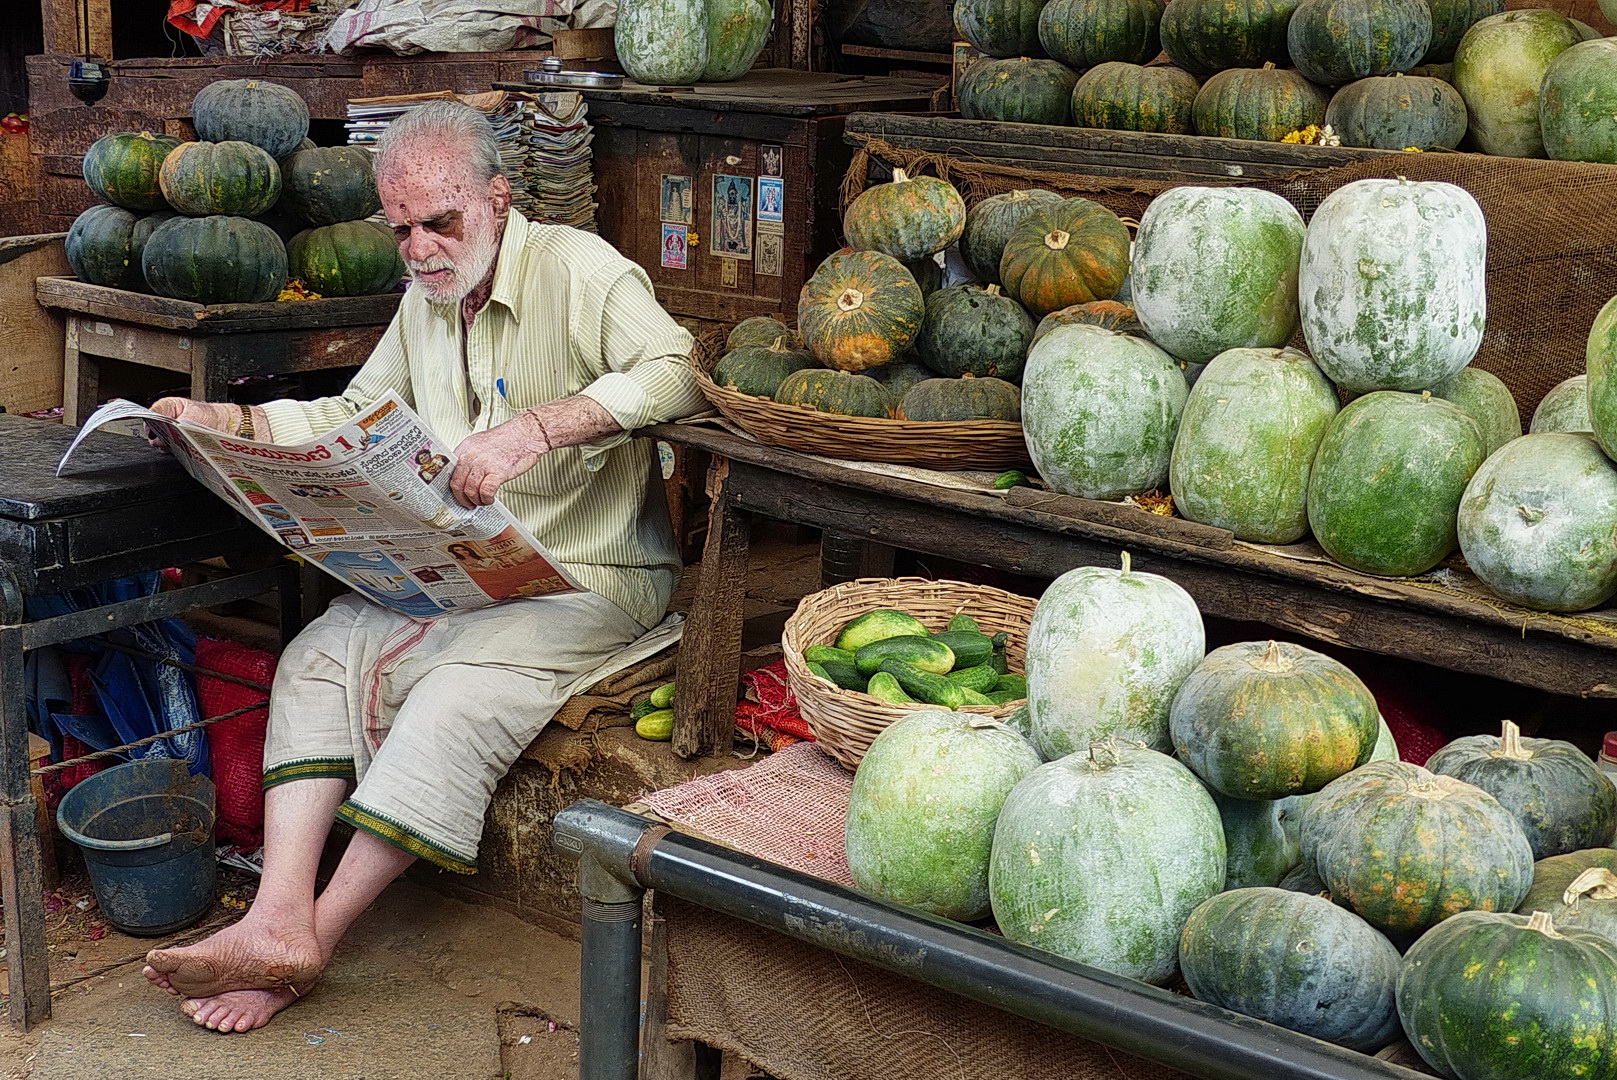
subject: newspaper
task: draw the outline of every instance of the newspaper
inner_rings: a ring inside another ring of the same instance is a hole
[[[168,418],[125,400],[113,400],[92,413],[58,465],[58,475],[88,433],[119,420],[147,427],[193,477],[287,547],[372,600],[418,619],[510,600],[584,590],[499,502],[469,510],[455,501],[448,487],[457,460],[395,392],[389,394],[346,424],[313,441],[291,447],[248,440]]]

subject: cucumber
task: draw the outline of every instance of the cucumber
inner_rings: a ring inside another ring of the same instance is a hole
[[[967,688],[956,685],[941,675],[924,671],[902,660],[888,659],[883,662],[880,671],[891,674],[908,694],[922,702],[954,709],[966,703]]]
[[[1024,698],[1028,696],[1028,686],[1025,677],[1012,674],[1004,674],[999,677],[990,691],[1014,691],[1018,698]]]
[[[960,687],[964,695],[963,705],[990,706],[997,704],[991,698],[968,687]]]
[[[827,660],[837,661],[850,664],[854,663],[854,654],[846,650],[836,648],[831,646],[819,645],[810,647],[804,651],[803,655],[805,662],[818,663],[823,663]]]
[[[974,619],[963,613],[956,613],[949,621],[946,628],[949,631],[972,631],[981,633],[981,627]]]
[[[1006,704],[1014,701],[1023,700],[1027,695],[1019,694],[1013,690],[1001,690],[999,691],[989,691],[985,695],[993,704],[998,705]]]
[[[1019,470],[1009,470],[996,477],[992,485],[995,490],[1006,490],[1020,486],[1028,486],[1029,482],[1027,475]]]
[[[1007,632],[1002,631],[994,634],[990,637],[992,647],[999,650],[1003,650],[1007,647],[1009,638]]]
[[[654,741],[667,741],[671,739],[674,722],[673,709],[665,708],[644,715],[637,720],[635,726],[636,734],[643,739]]]
[[[1008,659],[1005,650],[1001,648],[996,648],[993,652],[988,663],[1000,674],[1004,675],[1009,673]]]
[[[836,639],[835,647],[851,652],[856,652],[864,646],[886,638],[909,635],[924,636],[929,632],[920,621],[901,611],[890,609],[878,609],[859,616],[845,625]]]
[[[823,663],[810,662],[808,666],[811,672],[824,678],[842,688],[862,692],[866,690],[868,680],[862,676],[854,665],[833,660]]]
[[[651,712],[658,711],[657,706],[652,703],[651,699],[647,697],[633,703],[630,712],[630,719],[637,721]]]
[[[941,675],[957,665],[956,655],[945,642],[929,637],[906,635],[883,639],[862,647],[855,655],[855,664],[860,674],[867,677],[880,669],[884,661],[891,659],[901,660],[925,671]]]
[[[955,656],[955,666],[961,668],[975,667],[988,662],[992,655],[993,647],[991,639],[979,631],[963,630],[952,630],[933,635],[931,640],[941,642],[949,647]]]
[[[676,683],[671,681],[658,687],[651,692],[649,699],[650,703],[657,709],[669,708],[673,703],[676,690]]]
[[[995,688],[1000,676],[989,663],[976,666],[956,669],[945,676],[951,681],[980,693],[986,693]]]
[[[879,671],[871,677],[865,693],[880,700],[895,704],[906,704],[915,703],[915,699],[908,695],[894,676],[890,672]]]

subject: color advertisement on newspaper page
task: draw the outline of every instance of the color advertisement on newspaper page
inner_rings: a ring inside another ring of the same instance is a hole
[[[471,510],[456,503],[448,485],[457,459],[396,394],[392,393],[313,442],[288,446],[252,441],[168,418],[125,400],[110,401],[90,416],[57,468],[61,474],[81,441],[92,430],[118,422],[130,429],[148,428],[194,478],[296,553],[375,601],[420,619],[512,599],[582,591],[545,548],[498,502]]]

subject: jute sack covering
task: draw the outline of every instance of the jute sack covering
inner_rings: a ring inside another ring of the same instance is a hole
[[[1395,153],[1340,167],[1303,171],[1286,178],[1230,180],[1225,186],[1259,186],[1289,199],[1307,219],[1334,189],[1359,179],[1407,177],[1410,181],[1443,181],[1463,187],[1479,201],[1487,223],[1487,325],[1475,365],[1496,375],[1512,390],[1525,423],[1547,391],[1565,378],[1584,372],[1588,331],[1598,311],[1617,291],[1617,173],[1610,165],[1505,158],[1463,153]],[[1019,188],[1043,188],[1100,202],[1123,218],[1137,220],[1154,195],[1183,184],[1218,185],[1218,179],[1200,178],[1179,183],[1020,168],[996,162],[966,161],[898,146],[883,139],[854,133],[858,146],[842,188],[844,205],[866,188],[874,162],[905,169],[910,175],[933,174],[953,183],[970,206],[988,196]]]

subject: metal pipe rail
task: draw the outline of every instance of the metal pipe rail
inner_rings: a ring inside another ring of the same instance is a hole
[[[556,815],[553,824],[556,849],[579,860],[584,922],[580,1049],[580,1080],[636,1080],[641,939],[638,912],[644,889],[658,891],[1086,1039],[1210,1080],[1416,1080],[1420,1073],[908,908],[904,908],[684,835],[645,818],[594,800],[580,800]]]

